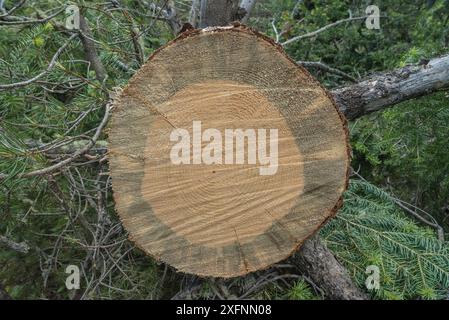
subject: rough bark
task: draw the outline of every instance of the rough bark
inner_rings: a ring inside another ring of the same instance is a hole
[[[0,245],[5,246],[10,249],[16,251],[20,253],[28,253],[29,249],[30,249],[28,245],[24,242],[17,243],[6,237],[0,235]]]
[[[192,2],[190,14],[189,23],[195,28],[197,27],[198,9],[199,0],[192,0]]]
[[[449,87],[449,54],[441,57],[430,60],[422,61],[421,64],[408,66],[389,72],[376,74],[356,84],[331,91],[340,109],[347,119],[352,120],[362,116],[397,104],[403,101],[429,94],[442,89]]]
[[[241,20],[242,23],[246,23],[251,14],[252,11],[256,4],[257,0],[242,0],[241,7],[243,10],[244,8],[244,15],[242,19]]]
[[[84,17],[80,14],[80,39],[83,45],[85,52],[86,58],[91,64],[92,69],[95,71],[97,80],[102,82],[106,79],[107,73],[98,55],[95,47],[95,43],[92,39],[92,35],[89,27]]]
[[[327,299],[344,300],[362,300],[369,299],[368,295],[356,286],[351,279],[347,271],[335,258],[326,246],[315,236],[305,242],[297,253],[291,258],[291,262],[296,265],[299,269],[310,277],[325,293]]]
[[[232,21],[240,19],[239,12],[239,0],[202,0],[200,10],[200,27],[203,28],[211,26],[224,26],[228,25]]]
[[[174,35],[178,34],[182,27],[182,23],[180,22],[174,1],[168,1],[167,4],[167,8],[164,12],[167,21]]]

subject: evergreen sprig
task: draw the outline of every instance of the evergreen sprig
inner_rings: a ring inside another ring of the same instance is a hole
[[[384,299],[440,299],[446,297],[449,291],[449,247],[447,242],[442,243],[436,237],[433,231],[427,227],[420,226],[404,214],[395,204],[389,194],[369,183],[361,180],[352,180],[349,189],[346,193],[344,205],[339,214],[320,232],[326,243],[336,255],[351,271],[360,286],[364,286],[367,278],[366,269],[370,264],[378,267],[380,271],[380,289],[371,291],[374,297]]]

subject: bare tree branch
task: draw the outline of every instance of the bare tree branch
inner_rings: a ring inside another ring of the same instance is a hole
[[[276,26],[276,21],[273,19],[271,22],[272,28],[275,34],[275,39],[276,43],[279,43],[280,38],[280,34]]]
[[[316,68],[324,71],[330,73],[335,74],[353,82],[357,81],[355,78],[348,74],[342,71],[335,68],[329,66],[321,62],[301,61],[297,61],[297,63],[303,66],[308,69],[309,68]]]
[[[155,12],[152,16],[153,19],[158,20],[162,20],[168,23],[174,35],[178,34],[182,27],[182,24],[178,16],[174,1],[170,0],[165,0],[163,4],[160,7],[153,3],[149,3],[144,0],[145,5]],[[153,25],[151,24],[150,28]]]
[[[90,62],[93,69],[95,71],[97,80],[103,83],[107,76],[107,73],[97,53],[90,29],[83,15],[80,15],[80,29],[79,36],[83,45],[86,57],[86,59]]]
[[[19,17],[11,16],[8,14],[1,16],[0,17],[0,25],[23,25],[40,23],[44,23],[50,20],[58,15],[64,11],[64,7],[56,12],[44,18],[40,19],[29,19],[25,17]]]
[[[0,19],[7,16],[11,15],[18,9],[23,6],[23,5],[26,1],[27,0],[22,0],[18,2],[15,6],[8,11],[5,10],[3,6],[3,0],[1,0],[0,3],[0,10],[5,12],[4,14],[0,15]]]
[[[144,48],[145,50],[143,37],[140,36],[140,32],[139,28],[135,26],[135,27],[130,28],[130,31],[134,48],[135,52],[136,60],[138,61],[139,65],[142,65],[145,61],[145,59]]]
[[[337,21],[333,23],[327,25],[319,29],[312,32],[294,37],[286,41],[280,45],[285,46],[292,43],[302,39],[313,37],[327,30],[337,26],[344,23],[354,21],[360,20],[364,20],[368,17],[366,16],[363,16],[359,17],[351,17]]]
[[[8,248],[17,252],[25,254],[28,253],[29,249],[30,249],[28,245],[24,242],[22,242],[18,243],[4,236],[1,236],[0,234],[0,245],[6,246]]]
[[[424,61],[420,64],[407,66],[393,71],[381,73],[373,75],[365,80],[353,85],[333,90],[332,93],[339,108],[346,117],[351,120],[370,113],[381,110],[407,100],[429,94],[445,88],[449,88],[449,54],[429,61]]]

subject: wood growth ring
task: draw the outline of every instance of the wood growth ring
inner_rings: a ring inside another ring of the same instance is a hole
[[[131,238],[143,251],[183,272],[205,276],[234,277],[265,268],[287,257],[337,211],[341,203],[341,196],[347,186],[349,151],[346,124],[326,90],[303,69],[290,60],[281,49],[264,36],[245,27],[226,27],[188,31],[153,54],[115,101],[109,132],[110,166],[116,209]],[[174,151],[181,140],[180,132],[188,133],[188,143],[181,153]],[[181,155],[175,162],[172,154]]]

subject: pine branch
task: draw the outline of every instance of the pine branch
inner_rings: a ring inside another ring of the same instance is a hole
[[[56,64],[57,60],[70,43],[75,37],[77,35],[73,35],[69,37],[69,38],[64,44],[64,45],[59,48],[52,58],[49,64],[45,70],[41,72],[37,75],[27,80],[19,82],[7,84],[0,84],[0,91],[10,89],[14,89],[26,86],[35,82],[41,78],[52,70]]]

